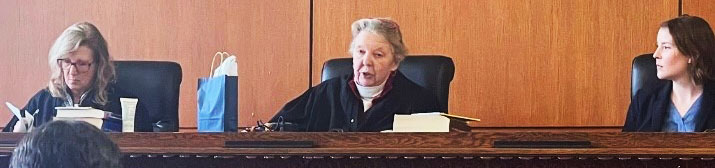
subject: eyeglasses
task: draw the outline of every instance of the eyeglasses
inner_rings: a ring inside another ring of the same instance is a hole
[[[73,62],[69,59],[57,59],[57,62],[60,67],[62,67],[63,70],[68,71],[69,71],[72,66],[74,66],[76,71],[83,73],[89,71],[90,67],[91,67],[91,63],[81,61],[75,62]]]

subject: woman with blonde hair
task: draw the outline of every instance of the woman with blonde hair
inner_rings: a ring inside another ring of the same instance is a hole
[[[48,63],[51,71],[48,86],[35,94],[21,111],[28,111],[34,119],[33,123],[28,121],[25,115],[22,120],[14,116],[3,130],[5,132],[25,132],[33,127],[41,125],[52,120],[57,113],[55,107],[71,107],[76,106],[93,108],[111,112],[111,114],[106,118],[102,129],[106,131],[121,131],[121,109],[118,96],[121,91],[112,87],[115,77],[115,69],[104,38],[95,26],[87,22],[80,22],[70,26],[56,39],[49,52]]]

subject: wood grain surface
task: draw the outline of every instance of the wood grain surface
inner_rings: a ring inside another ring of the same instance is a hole
[[[118,60],[151,60],[174,61],[182,65],[184,75],[181,89],[180,124],[182,131],[192,131],[196,121],[196,78],[208,75],[210,58],[217,51],[228,51],[239,56],[240,94],[240,126],[251,126],[258,120],[267,120],[287,102],[297,96],[310,86],[318,83],[323,62],[331,58],[346,57],[350,38],[349,26],[355,19],[367,17],[391,17],[399,23],[411,54],[441,54],[454,58],[456,71],[450,94],[450,113],[483,119],[480,127],[490,128],[549,127],[555,128],[584,127],[614,127],[622,125],[629,100],[630,67],[631,59],[639,54],[652,52],[658,23],[678,15],[678,0],[636,0],[632,1],[594,0],[573,1],[563,0],[525,0],[507,1],[493,0],[459,1],[414,0],[388,1],[371,0],[331,1],[327,0],[305,1],[263,1],[259,2],[215,0],[207,1],[65,1],[11,1],[0,1],[0,60],[0,73],[5,74],[0,81],[0,102],[9,101],[22,107],[31,96],[46,85],[48,76],[47,53],[54,39],[70,24],[80,21],[90,21],[97,25],[109,42],[110,53]],[[700,16],[712,22],[715,3],[705,0],[682,0],[683,12]],[[6,109],[0,109],[0,116],[10,116]],[[0,117],[0,123],[5,123],[10,118]],[[309,53],[312,37],[313,53]],[[311,25],[314,33],[310,38]],[[311,1],[313,16],[311,24]]]
[[[700,17],[706,20],[712,28],[715,28],[715,27],[713,27],[715,23],[715,2],[708,0],[682,0],[682,13]]]
[[[127,153],[162,154],[235,154],[241,155],[260,154],[351,154],[366,155],[373,154],[377,155],[398,154],[472,154],[509,156],[508,155],[665,155],[700,155],[715,156],[715,144],[709,142],[715,141],[715,134],[707,133],[604,133],[582,132],[558,133],[504,132],[456,133],[308,133],[286,132],[256,132],[252,133],[215,133],[211,134],[201,133],[110,133],[109,136]],[[495,148],[494,142],[503,140],[516,141],[588,141],[592,144],[590,148]],[[226,141],[312,141],[316,144],[314,148],[228,148],[223,146]],[[20,140],[25,134],[7,133],[0,133],[0,142],[11,144]],[[1,148],[0,153],[9,153],[12,147]]]
[[[631,59],[639,54],[652,52],[659,23],[678,14],[678,0],[651,1],[647,0],[623,1],[584,0],[580,1],[560,0],[532,0],[502,1],[498,0],[452,1],[419,0],[415,1],[382,1],[378,0],[340,1],[314,1],[313,85],[318,84],[321,65],[326,60],[338,57],[349,57],[347,50],[351,38],[349,25],[356,19],[370,17],[391,17],[399,23],[406,43],[411,54],[442,54],[450,57],[455,61],[456,71],[451,87],[449,113],[483,119],[481,125],[485,127],[612,126],[622,126],[629,101]]]
[[[520,132],[458,133],[325,133],[256,132],[252,133],[112,133],[108,134],[120,147],[124,155],[122,161],[125,166],[138,167],[261,167],[269,165],[273,167],[429,167],[665,167],[712,167],[715,163],[715,145],[709,142],[715,141],[715,134],[709,133],[542,133]],[[591,141],[592,148],[496,148],[492,144],[498,140],[529,141]],[[302,140],[314,141],[316,146],[311,148],[223,148],[224,141],[291,141]],[[0,141],[4,145],[16,143],[25,134],[0,133]],[[0,167],[7,166],[13,146],[0,147]]]

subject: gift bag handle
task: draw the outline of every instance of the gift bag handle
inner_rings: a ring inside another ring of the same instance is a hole
[[[214,69],[214,64],[216,56],[221,56],[220,59],[221,57],[220,63],[223,62],[224,56],[224,55],[229,56],[231,55],[226,52],[217,52],[214,56],[212,60],[211,68],[210,69],[210,73],[209,77],[213,77]]]

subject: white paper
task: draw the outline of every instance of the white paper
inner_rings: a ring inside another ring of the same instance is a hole
[[[87,110],[93,108],[91,107],[55,107],[56,110]]]
[[[223,76],[221,75],[234,76],[238,76],[237,67],[236,56],[229,56],[221,62],[217,68],[215,69],[212,77]]]
[[[19,119],[24,118],[21,115],[21,113],[19,109],[15,106],[9,102],[6,102],[7,107],[8,107],[13,114]]]

